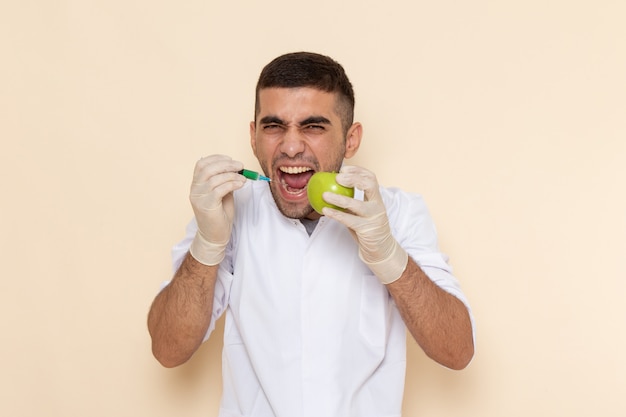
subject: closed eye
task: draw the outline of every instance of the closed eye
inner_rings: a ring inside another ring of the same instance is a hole
[[[264,116],[260,121],[260,125],[263,130],[268,132],[277,131],[277,130],[281,129],[284,124],[283,122],[280,118],[273,116]]]
[[[268,125],[263,125],[262,127],[264,131],[274,131],[278,130],[282,128],[282,125],[276,124],[266,124]]]

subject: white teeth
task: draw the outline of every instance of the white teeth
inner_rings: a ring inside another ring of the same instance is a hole
[[[290,174],[297,174],[309,171],[313,170],[312,169],[308,167],[307,167],[306,167],[284,166],[286,167],[280,167],[280,170],[285,173]]]

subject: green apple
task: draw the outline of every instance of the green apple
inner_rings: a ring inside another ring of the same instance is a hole
[[[307,195],[310,203],[314,210],[320,214],[322,214],[322,210],[324,207],[328,207],[340,210],[344,210],[343,209],[334,205],[330,204],[323,200],[322,194],[327,191],[353,198],[354,196],[354,189],[352,188],[342,186],[336,182],[336,172],[316,172],[310,179],[307,186]]]

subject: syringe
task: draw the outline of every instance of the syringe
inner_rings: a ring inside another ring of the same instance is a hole
[[[241,169],[243,170],[238,171],[238,173],[249,179],[254,180],[259,180],[271,182],[271,179],[258,173],[257,172],[245,169]]]

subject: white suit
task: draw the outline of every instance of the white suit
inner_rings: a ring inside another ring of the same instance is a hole
[[[346,227],[323,216],[310,237],[300,221],[287,218],[279,213],[266,182],[250,182],[234,193],[236,212],[231,239],[218,273],[210,334],[218,317],[226,311],[223,358],[223,393],[219,417],[400,417],[404,383],[406,352],[406,328],[386,288],[359,259],[357,245]],[[435,228],[425,205],[419,196],[392,189],[381,188],[393,235],[401,245],[435,283],[467,304],[444,256],[438,250]],[[174,268],[180,264],[196,231],[195,222],[191,222],[183,241],[173,249]]]

